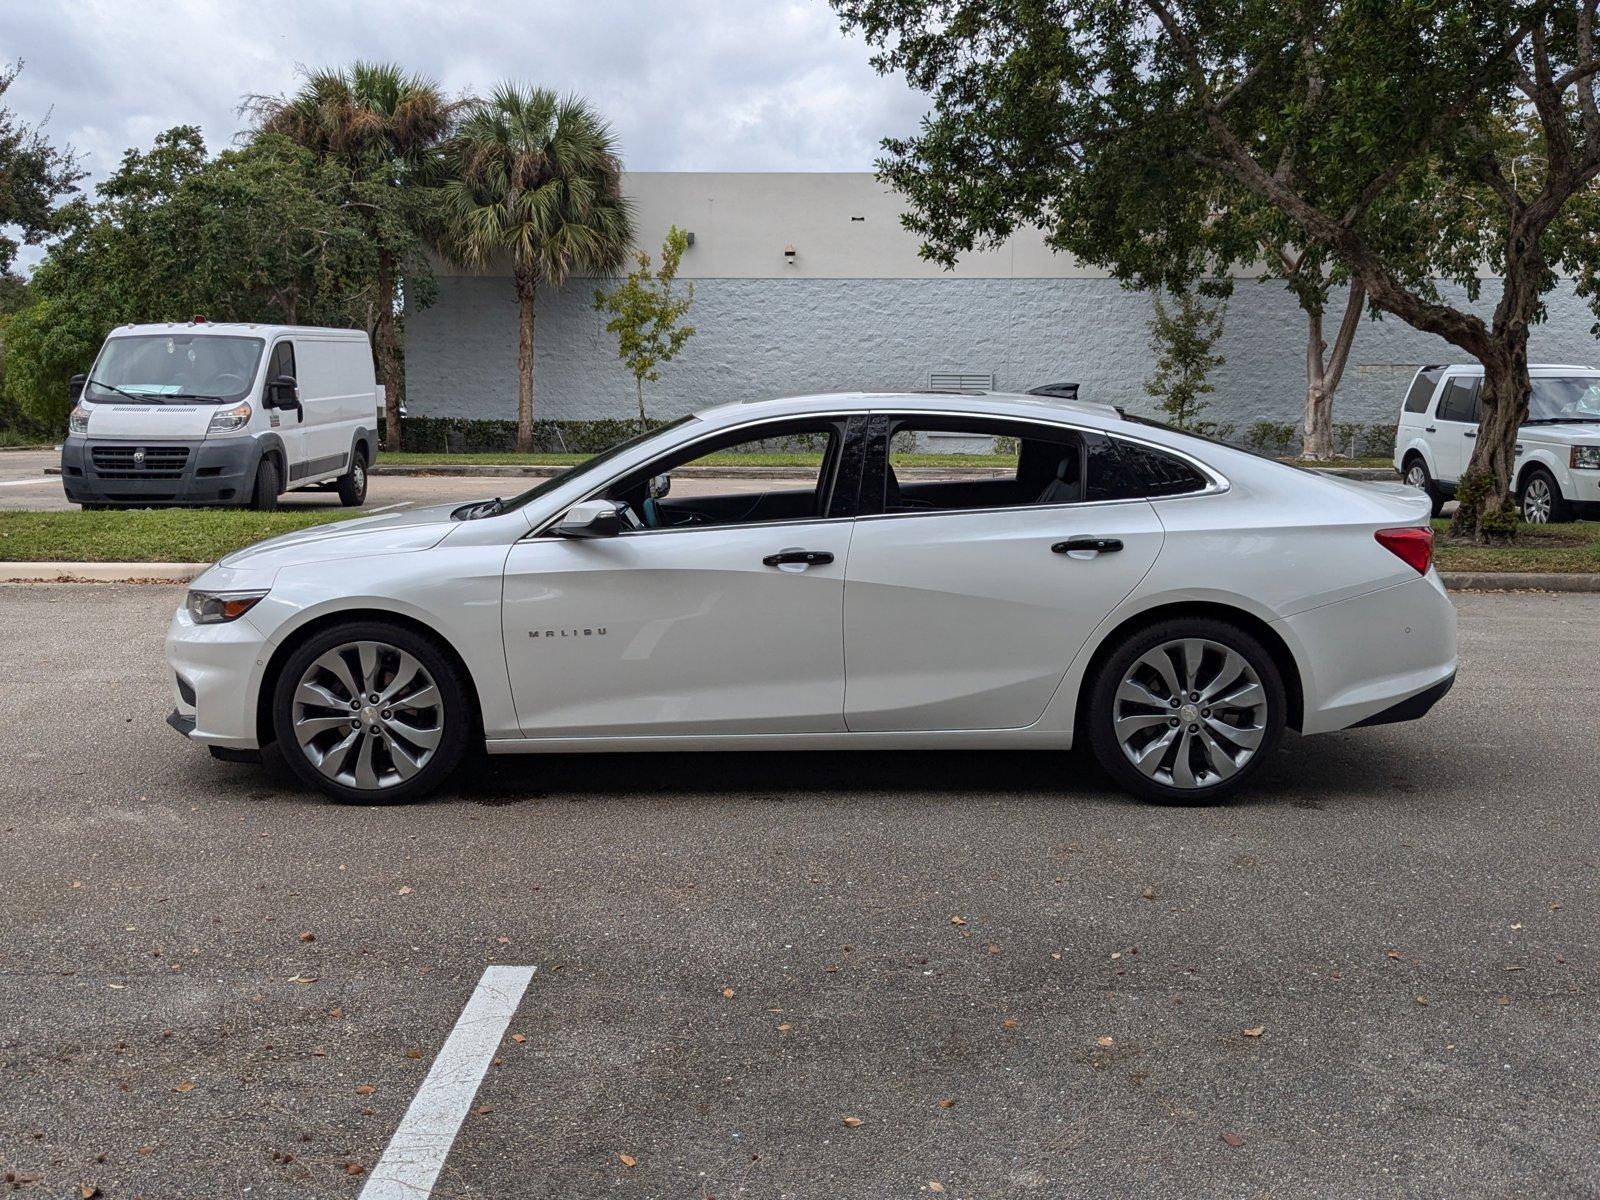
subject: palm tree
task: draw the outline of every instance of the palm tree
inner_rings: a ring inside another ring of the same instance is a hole
[[[395,316],[402,259],[415,245],[427,222],[426,188],[438,166],[438,152],[465,101],[449,101],[433,79],[405,72],[395,64],[358,61],[347,67],[309,72],[299,90],[289,97],[259,96],[247,99],[245,107],[254,115],[256,133],[283,136],[340,167],[348,179],[348,203],[362,213],[377,257],[372,333],[379,376],[386,389],[385,419],[387,448],[400,449],[401,372],[395,334]]]
[[[570,275],[610,275],[625,261],[633,240],[632,205],[620,194],[621,167],[612,131],[582,98],[506,83],[467,111],[449,148],[449,176],[442,188],[443,248],[465,266],[483,267],[500,254],[509,254],[519,307],[519,392],[517,450],[532,451],[534,403],[534,337],[537,293],[541,285],[559,287]]]

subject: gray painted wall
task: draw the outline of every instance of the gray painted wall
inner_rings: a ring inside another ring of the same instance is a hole
[[[1105,278],[699,278],[690,320],[699,331],[657,384],[646,384],[648,412],[664,418],[729,400],[810,392],[913,389],[926,386],[929,371],[958,370],[993,373],[997,389],[1016,390],[1067,378],[1083,384],[1082,396],[1146,412],[1153,406],[1143,387],[1154,365],[1147,341],[1150,299]],[[416,415],[512,419],[516,414],[517,309],[511,280],[503,276],[445,276],[435,305],[407,316],[408,407]],[[1255,420],[1297,421],[1303,406],[1305,321],[1282,285],[1241,278],[1230,303],[1209,418],[1243,428]],[[551,419],[626,417],[634,411],[634,387],[592,302],[594,282],[577,279],[541,295],[537,327],[536,416]],[[1419,363],[1461,360],[1459,351],[1390,317],[1363,323],[1336,404],[1335,420],[1373,422],[1395,419],[1407,380]],[[1549,298],[1550,319],[1532,335],[1535,361],[1600,364],[1588,304],[1563,287]],[[1332,337],[1343,297],[1335,298],[1326,336]],[[1489,280],[1484,293],[1491,303],[1498,288]]]

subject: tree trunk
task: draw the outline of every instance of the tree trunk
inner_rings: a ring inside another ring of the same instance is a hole
[[[637,405],[638,409],[639,426],[640,432],[643,432],[646,426],[646,420],[645,405],[642,387],[642,378],[636,376]]]
[[[1325,460],[1335,456],[1332,441],[1332,417],[1334,397],[1350,354],[1367,297],[1366,288],[1358,282],[1351,284],[1345,308],[1330,356],[1324,358],[1327,348],[1322,336],[1324,311],[1321,304],[1303,305],[1307,314],[1309,327],[1307,351],[1307,393],[1304,423],[1303,457],[1315,460]]]
[[[519,305],[519,396],[516,441],[517,453],[528,454],[533,452],[535,332],[537,282],[531,273],[518,269],[515,274]]]
[[[385,449],[390,452],[399,452],[402,447],[401,420],[400,416],[401,396],[400,376],[394,324],[394,305],[396,286],[394,257],[390,251],[380,249],[377,260],[375,342],[379,380],[385,388]]]

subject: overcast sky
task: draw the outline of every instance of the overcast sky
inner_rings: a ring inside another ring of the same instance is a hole
[[[0,7],[0,58],[26,61],[6,100],[25,120],[48,118],[50,137],[78,149],[93,182],[114,169],[125,148],[147,146],[157,132],[177,124],[198,124],[213,150],[229,144],[244,123],[236,111],[242,94],[292,90],[300,67],[341,64],[361,57],[392,60],[436,78],[450,92],[470,92],[507,77],[586,95],[614,122],[628,167],[640,170],[870,170],[882,136],[910,131],[926,106],[900,79],[880,79],[868,64],[868,47],[843,35],[826,0],[439,0],[252,0],[55,0],[6,0]]]

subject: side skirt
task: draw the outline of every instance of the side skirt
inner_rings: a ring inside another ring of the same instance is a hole
[[[789,751],[836,750],[984,750],[1007,749],[1030,750],[1067,750],[1072,745],[1071,731],[1011,730],[966,730],[799,734],[755,734],[509,738],[487,739],[486,748],[490,754],[739,751],[785,750]]]

